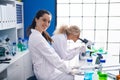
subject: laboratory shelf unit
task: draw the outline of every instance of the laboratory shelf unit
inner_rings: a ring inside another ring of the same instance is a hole
[[[18,38],[20,38],[24,39],[24,25],[23,21],[24,23],[23,12],[23,2],[21,2],[14,0],[0,0],[0,52],[3,48],[7,48],[6,47],[4,43],[5,39],[6,40],[7,37],[10,41],[10,43],[16,42],[17,45],[18,42]],[[14,55],[9,55],[12,57],[10,63],[6,64],[2,63],[0,65],[0,80],[4,80],[5,77],[5,80],[28,80],[26,79],[33,75],[32,68],[32,64],[31,59],[28,53],[29,53],[29,50],[25,50],[27,51],[20,52],[16,52],[16,54]],[[3,55],[3,52],[2,55],[4,56],[1,56],[1,52],[0,53],[0,60],[2,57],[6,57],[6,55]],[[4,54],[6,54],[5,51]]]
[[[19,37],[24,38],[24,27],[23,23],[24,25],[23,20],[23,3],[18,1],[10,0],[3,0],[1,1],[0,2],[0,38],[3,38],[7,36],[9,39],[10,37],[11,42],[17,42],[17,41]]]

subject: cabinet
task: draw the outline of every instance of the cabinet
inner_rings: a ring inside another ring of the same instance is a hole
[[[23,56],[23,60],[24,70],[24,80],[27,80],[29,77],[34,75],[33,71],[32,62],[31,57],[30,59],[30,54],[25,54],[27,55]]]
[[[25,80],[24,77],[24,68],[23,64],[24,66],[23,62],[23,58],[21,58],[19,59],[10,65],[7,69],[7,79],[10,80]]]
[[[17,56],[15,61],[7,68],[7,80],[26,80],[31,76],[33,75],[32,64],[32,62],[29,54],[28,51],[24,51],[26,52],[20,53],[21,54]]]

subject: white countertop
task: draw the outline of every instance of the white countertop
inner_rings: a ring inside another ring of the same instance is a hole
[[[84,76],[76,75],[74,76],[74,80],[84,80]],[[108,77],[107,80],[114,80],[112,79]]]
[[[107,68],[104,68],[104,70],[110,69],[111,70],[111,69],[114,69],[116,67],[116,69],[120,69],[120,64],[113,62],[114,61],[114,56],[105,56],[104,58],[106,59],[106,63],[104,64],[104,66],[114,66],[109,68],[107,67]],[[86,63],[85,60],[78,61],[78,56],[73,59],[70,62],[69,61],[67,62],[68,67],[76,67],[77,66],[78,67],[78,66],[81,67],[87,64]],[[84,80],[84,75],[76,75],[74,76],[74,80]],[[113,73],[114,75],[118,75],[119,73],[118,73],[118,70],[116,72],[115,71],[106,71],[110,73]],[[108,78],[107,80],[114,80],[112,78],[109,77]],[[113,61],[110,61],[110,59],[113,59]],[[119,65],[117,68],[116,65]],[[94,59],[94,62],[95,62],[95,59]],[[116,72],[117,72],[117,73]]]
[[[10,65],[20,58],[24,55],[28,53],[30,51],[26,50],[22,52],[17,52],[15,56],[10,56],[8,57],[12,59],[9,61],[11,63],[4,63],[0,64],[0,73],[9,67],[9,65]],[[8,62],[7,60],[6,62]]]

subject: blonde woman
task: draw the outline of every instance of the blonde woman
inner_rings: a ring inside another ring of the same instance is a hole
[[[56,29],[53,36],[52,37],[53,40],[52,45],[55,50],[62,59],[66,60],[70,60],[76,56],[77,54],[81,52],[81,53],[84,52],[86,51],[84,50],[86,50],[84,46],[80,47],[77,47],[70,50],[67,50],[67,40],[73,40],[75,43],[79,38],[80,34],[80,30],[78,26],[74,25],[71,25],[69,28],[67,25],[63,25],[58,29]]]

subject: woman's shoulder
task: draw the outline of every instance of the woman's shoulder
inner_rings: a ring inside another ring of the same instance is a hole
[[[53,38],[64,38],[66,36],[63,34],[56,34],[51,37]]]

